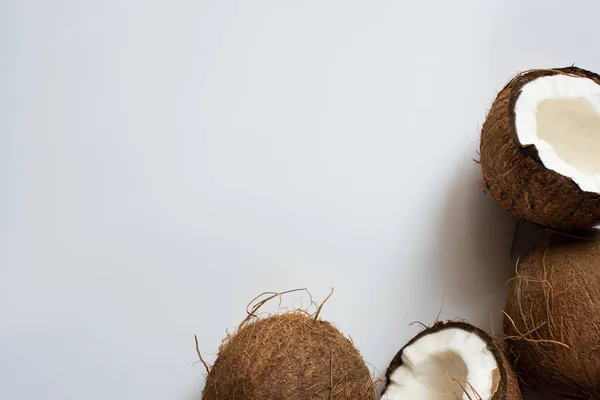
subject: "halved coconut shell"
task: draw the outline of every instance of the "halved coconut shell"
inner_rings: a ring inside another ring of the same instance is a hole
[[[499,93],[488,114],[481,133],[481,162],[485,187],[500,204],[519,218],[547,227],[565,231],[575,228],[589,228],[600,224],[600,75],[575,67],[527,71],[516,76]]]
[[[382,400],[396,400],[413,399],[428,400],[446,399],[521,400],[522,396],[516,377],[500,346],[490,335],[470,324],[458,321],[438,322],[417,335],[396,354],[386,371],[386,385],[382,396]]]

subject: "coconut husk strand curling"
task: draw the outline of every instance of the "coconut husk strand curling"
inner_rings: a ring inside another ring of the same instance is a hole
[[[511,281],[504,321],[504,336],[517,372],[523,383],[540,392],[547,393],[566,399],[600,399],[600,241],[568,240],[564,238],[553,244],[541,246],[529,255],[517,268],[517,276]]]
[[[501,345],[491,336],[475,326],[463,321],[436,322],[432,327],[427,327],[406,344],[394,357],[386,372],[386,383],[382,396],[382,400],[418,399],[423,400],[467,400],[471,399],[484,400],[522,400],[522,394],[516,377],[504,353]]]
[[[575,67],[526,71],[516,76],[501,90],[489,111],[481,132],[480,154],[483,177],[483,185],[500,204],[519,218],[557,230],[566,231],[576,228],[589,228],[600,223],[600,115],[600,75]]]
[[[303,400],[337,399],[342,400],[376,400],[376,388],[370,372],[360,354],[351,341],[329,322],[318,319],[318,315],[309,315],[304,312],[295,311],[261,318],[252,318],[241,325],[237,332],[229,336],[220,347],[216,361],[207,375],[205,388],[202,395],[202,400],[265,400],[269,399],[278,400],[290,399]]]

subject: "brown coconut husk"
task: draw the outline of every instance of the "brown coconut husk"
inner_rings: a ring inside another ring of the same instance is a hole
[[[521,146],[516,132],[514,107],[524,85],[540,77],[561,74],[589,78],[600,84],[600,75],[575,67],[554,69],[533,70],[518,74],[501,90],[489,111],[481,132],[480,155],[484,181],[483,185],[504,208],[520,218],[547,227],[563,231],[567,231],[576,228],[588,228],[600,224],[600,197],[598,193],[585,192],[571,179],[545,167],[541,161],[534,145]]]
[[[554,239],[552,244],[542,246],[529,255],[517,268],[517,276],[512,280],[504,317],[504,336],[517,372],[523,383],[538,391],[555,395],[565,399],[600,399],[600,241],[586,241],[562,236]]]
[[[318,319],[319,307],[315,313],[311,315],[303,311],[296,311],[260,318],[251,316],[241,324],[236,333],[229,336],[220,347],[217,358],[206,378],[206,385],[202,395],[202,400],[279,400],[316,400],[323,399],[372,400],[376,399],[376,387],[368,368],[352,342],[330,323]]]
[[[453,321],[441,321],[435,322],[431,327],[426,327],[406,344],[395,356],[392,360],[386,372],[386,388],[391,382],[391,376],[397,368],[404,364],[402,358],[404,349],[423,337],[447,329],[455,328],[464,330],[477,335],[486,343],[488,348],[493,355],[498,366],[497,372],[494,376],[492,395],[489,400],[522,400],[523,399],[518,380],[513,370],[506,357],[503,346],[500,342],[496,341],[493,337],[482,330],[464,321],[455,320]],[[385,393],[385,388],[382,394],[382,397]],[[476,399],[479,400],[487,400],[489,399]],[[464,385],[469,385],[465,381]]]

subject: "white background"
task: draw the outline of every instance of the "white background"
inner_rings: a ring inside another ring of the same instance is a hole
[[[410,321],[432,322],[443,304],[442,318],[463,317],[489,330],[491,317],[497,328],[507,280],[513,272],[509,252],[515,221],[478,188],[479,169],[475,162],[480,125],[496,93],[515,71],[575,64],[598,72],[599,1],[526,1],[293,1],[3,0],[0,11],[0,398],[14,400],[177,399],[200,398],[203,368],[195,365],[194,333],[210,361],[224,334],[244,317],[245,303],[262,291],[306,287],[321,300],[333,286],[337,290],[321,314],[351,336],[367,360],[383,372],[395,352],[419,330]]]

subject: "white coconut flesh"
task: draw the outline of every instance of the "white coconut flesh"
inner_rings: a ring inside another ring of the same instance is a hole
[[[498,366],[495,358],[484,341],[477,335],[462,329],[454,328],[449,328],[422,337],[404,349],[402,353],[402,364],[390,376],[390,382],[383,397],[384,400],[402,400],[409,399],[432,400],[463,400],[476,399],[487,400],[496,392],[499,378]]]
[[[522,145],[535,145],[541,160],[545,167],[572,179],[583,191],[600,193],[600,85],[588,78],[558,74],[537,78],[524,86],[515,104],[515,122],[518,139]]]

